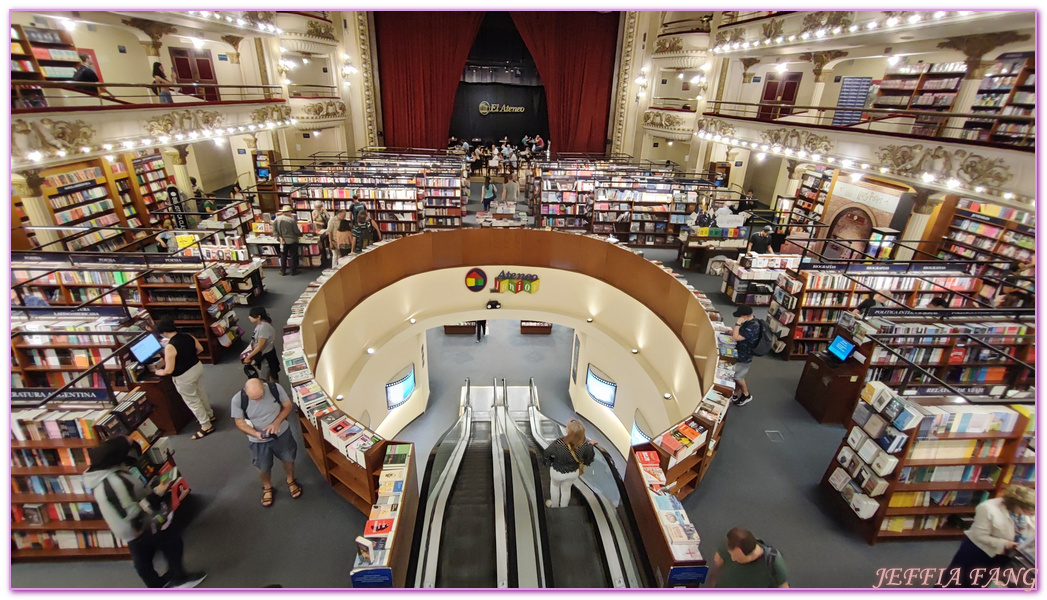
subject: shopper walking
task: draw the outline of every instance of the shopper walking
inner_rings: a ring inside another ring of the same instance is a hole
[[[513,173],[504,178],[503,189],[501,199],[505,202],[517,202],[519,198],[519,185],[517,181],[517,175]]]
[[[721,542],[713,560],[715,567],[708,586],[720,588],[789,588],[788,575],[786,566],[780,552],[765,542],[759,540],[748,530],[736,527],[728,532],[725,540]]]
[[[746,379],[754,356],[753,351],[761,336],[761,324],[754,319],[752,307],[743,304],[732,314],[737,320],[732,332],[732,339],[736,342],[737,358],[734,367],[735,390],[730,400],[737,406],[743,406],[752,401]]]
[[[214,432],[213,424],[216,418],[205,389],[201,383],[203,368],[198,355],[204,351],[200,342],[189,334],[178,332],[173,321],[166,319],[158,323],[157,330],[168,341],[164,353],[164,366],[156,371],[157,376],[171,375],[175,388],[198,421],[200,428],[190,439],[198,440]]]
[[[330,244],[332,255],[332,266],[344,255],[340,252],[338,234],[342,221],[346,219],[347,212],[346,209],[339,209],[334,214],[329,221],[326,231],[326,234]]]
[[[584,425],[578,419],[570,419],[567,424],[565,435],[551,443],[543,452],[543,464],[550,467],[550,499],[546,500],[546,506],[563,508],[568,506],[570,500],[572,486],[584,472],[585,468],[593,463],[595,456],[595,445],[586,438]]]
[[[1035,492],[1031,487],[1013,484],[1007,487],[1001,497],[988,500],[976,506],[974,521],[971,527],[965,532],[966,536],[946,570],[945,575],[948,581],[943,587],[985,587],[989,582],[991,569],[1007,567],[1011,555],[1017,548],[1026,544],[1032,544],[1035,539],[1035,525],[1033,517],[1035,509]],[[954,569],[959,571],[959,578],[954,575]],[[953,583],[957,578],[959,583]]]
[[[183,541],[179,531],[166,515],[161,514],[161,499],[167,492],[168,484],[161,484],[150,490],[128,468],[137,461],[131,453],[133,446],[125,436],[112,437],[87,451],[91,466],[83,476],[83,483],[93,496],[105,521],[115,537],[127,544],[135,570],[148,588],[195,588],[207,575],[201,572],[191,573],[186,571],[183,562]],[[152,562],[157,551],[164,555],[168,571],[163,575],[158,574]],[[147,501],[150,510],[143,509],[142,501]],[[158,520],[154,515],[167,517]]]
[[[491,202],[496,198],[496,186],[491,182],[491,178],[487,176],[484,181],[482,189],[482,200],[484,211],[489,213]]]
[[[253,366],[259,374],[266,374],[262,378],[274,382],[279,382],[280,362],[275,346],[276,332],[272,324],[272,319],[263,306],[250,309],[249,320],[255,327],[250,348],[242,360],[243,364]]]
[[[290,206],[282,206],[277,217],[273,222],[273,231],[281,245],[280,263],[281,275],[286,275],[286,271],[290,269],[292,277],[298,274],[298,255],[299,241],[301,233]]]
[[[153,81],[154,85],[152,89],[154,94],[158,95],[161,103],[173,103],[172,92],[172,87],[168,87],[174,84],[167,78],[162,65],[160,62],[154,62],[152,71]]]
[[[476,343],[480,342],[483,335],[487,333],[487,320],[476,320]]]
[[[275,493],[270,480],[274,457],[281,461],[291,497],[295,499],[301,496],[303,489],[294,478],[294,463],[297,452],[297,445],[287,420],[292,410],[292,403],[283,387],[275,383],[265,383],[256,378],[247,381],[243,389],[231,399],[231,414],[239,430],[248,436],[252,464],[258,469],[263,486],[262,506],[268,507],[273,504]]]

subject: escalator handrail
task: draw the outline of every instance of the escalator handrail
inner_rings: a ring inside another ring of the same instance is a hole
[[[544,573],[545,588],[554,588],[555,584],[547,522],[545,512],[541,510],[537,511],[538,518],[539,532],[542,554],[542,562]],[[535,483],[535,490],[536,496],[540,501],[544,501],[539,458],[535,451],[532,447],[529,451],[531,462],[532,472]]]
[[[519,469],[521,473],[527,471],[527,465],[522,455],[523,451],[534,453],[523,440],[522,433],[515,421],[508,416],[508,409],[504,406],[504,410],[500,412],[500,424],[506,437],[513,467]],[[524,490],[530,509],[534,526],[534,537],[540,540],[546,535],[542,528],[542,522],[540,506],[544,499],[540,491],[541,483],[540,475],[538,475],[533,486],[525,486]],[[538,561],[544,573],[539,572],[539,584],[543,587],[548,587],[548,575],[551,571],[547,568],[548,564],[548,544],[539,547],[541,554]]]
[[[636,521],[626,489],[624,481],[616,469],[612,468],[611,472],[618,487],[622,505],[622,511],[626,516],[627,523],[632,534],[632,539],[638,543],[642,544],[639,526]],[[642,565],[644,577],[646,581],[654,581],[653,573],[649,561],[639,561]],[[608,464],[613,465],[613,458],[606,449],[599,448],[599,450]]]
[[[433,491],[437,496],[436,500],[425,514],[423,528],[423,539],[424,555],[420,550],[420,563],[417,570],[416,587],[431,587],[435,584],[436,570],[438,563],[443,517],[449,495],[471,435],[472,423],[472,407],[467,405],[455,426],[464,425],[464,429],[456,444],[450,461],[438,479]]]
[[[502,436],[497,435],[497,417],[499,410],[497,403],[497,386],[493,387],[492,437],[491,448],[493,463],[493,479],[494,507],[504,507],[506,502],[506,474],[504,470],[504,449],[502,445]],[[506,532],[509,525],[503,512],[495,510],[495,542],[497,575],[496,580],[496,587],[503,588],[508,587],[507,539]]]

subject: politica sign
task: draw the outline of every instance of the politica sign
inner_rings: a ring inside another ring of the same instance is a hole
[[[486,101],[481,101],[478,108],[481,115],[485,116],[489,114],[506,113],[525,113],[525,107],[521,106],[516,106],[494,103],[490,103]]]

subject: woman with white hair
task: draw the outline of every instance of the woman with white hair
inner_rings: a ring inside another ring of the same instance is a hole
[[[330,219],[330,215],[326,210],[322,201],[317,200],[313,202],[312,206],[311,217],[314,231],[318,233],[320,242],[321,254],[326,255],[331,243],[326,233]]]
[[[965,533],[965,537],[944,574],[949,578],[944,587],[984,587],[990,582],[992,570],[1006,567],[1009,561],[1009,555],[1019,547],[1030,546],[1035,539],[1035,490],[1029,486],[1012,484],[1006,487],[1001,497],[990,499],[977,505],[973,524]],[[954,569],[959,570],[958,584],[952,577]]]
[[[586,467],[592,464],[595,457],[595,445],[586,438],[584,425],[578,419],[572,419],[567,423],[565,435],[551,443],[543,452],[543,464],[550,467],[550,498],[546,502],[547,507],[567,507],[570,500],[572,487],[583,473]]]

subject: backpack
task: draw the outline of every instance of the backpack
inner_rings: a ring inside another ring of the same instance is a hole
[[[756,321],[760,329],[760,336],[752,351],[754,356],[765,356],[771,352],[775,339],[772,331],[769,325],[764,321]]]
[[[776,560],[782,557],[780,551],[761,540],[757,539],[757,543],[763,546],[765,549],[762,560],[767,567],[773,579],[776,572]]]
[[[241,389],[240,394],[240,399],[241,407],[245,420],[246,418],[247,408],[249,403],[249,399],[245,391]],[[275,402],[279,405],[280,404],[280,397],[278,391],[277,384],[272,382],[266,382],[270,392],[273,397]]]

